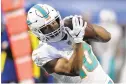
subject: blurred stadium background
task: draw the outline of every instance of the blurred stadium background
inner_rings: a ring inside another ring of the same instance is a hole
[[[18,82],[31,84],[34,83],[52,83],[53,81],[53,77],[35,65],[31,59],[31,55],[32,51],[36,48],[38,44],[38,40],[35,36],[30,33],[28,33],[28,28],[26,24],[26,18],[27,12],[31,6],[32,7],[35,4],[39,3],[43,3],[48,4],[52,6],[58,10],[61,14],[62,18],[69,15],[80,14],[84,16],[87,21],[93,23],[97,24],[101,24],[100,19],[100,11],[107,9],[111,10],[115,13],[116,19],[114,19],[116,23],[109,23],[108,28],[110,24],[116,24],[117,30],[116,32],[113,27],[111,31],[115,32],[116,36],[121,39],[119,39],[114,41],[114,42],[118,41],[118,43],[114,44],[113,42],[113,48],[115,49],[113,53],[109,53],[109,51],[103,51],[107,53],[106,55],[108,55],[105,57],[99,56],[97,52],[101,52],[96,48],[95,43],[90,42],[94,49],[97,56],[98,56],[99,60],[104,68],[105,66],[109,66],[109,70],[112,72],[107,72],[114,81],[114,82],[119,83],[126,83],[126,79],[125,81],[126,75],[126,0],[2,0],[1,6],[2,4],[1,10],[2,16],[1,25],[1,82],[4,83],[10,83],[14,82],[18,83]],[[113,58],[113,60],[108,60],[106,59],[111,59],[109,56]],[[117,36],[117,32],[120,31],[120,32]],[[112,62],[110,67],[109,62]],[[102,63],[104,60],[106,64]],[[110,51],[114,49],[110,48]],[[102,47],[100,46],[100,48],[104,48]],[[111,18],[110,16],[108,19]],[[107,45],[108,43],[104,44]]]

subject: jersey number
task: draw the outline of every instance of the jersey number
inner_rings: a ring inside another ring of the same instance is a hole
[[[85,67],[86,71],[91,72],[97,67],[98,63],[98,62],[91,49],[88,44],[84,44],[83,46],[85,51],[84,53],[85,55],[83,59],[83,66]],[[80,72],[80,76],[81,78],[85,78],[87,76],[83,69],[81,69]]]

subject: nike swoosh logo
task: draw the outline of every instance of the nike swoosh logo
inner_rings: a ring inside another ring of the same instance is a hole
[[[80,33],[82,31],[79,31],[79,33],[75,35],[77,37]]]

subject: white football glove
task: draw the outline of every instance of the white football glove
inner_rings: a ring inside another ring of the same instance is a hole
[[[73,30],[69,29],[71,28],[66,28],[66,29],[70,35],[73,39],[74,43],[79,43],[83,42],[83,38],[85,33],[85,29],[87,25],[87,22],[84,23],[82,17],[80,16],[74,15],[76,16],[73,16],[72,20]],[[78,19],[78,17],[79,17],[79,18]]]

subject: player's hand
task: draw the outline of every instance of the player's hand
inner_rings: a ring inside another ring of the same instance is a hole
[[[83,39],[85,33],[84,29],[85,30],[87,23],[84,23],[84,22],[81,16],[79,16],[75,15],[74,17],[73,15],[72,21],[73,29],[72,30],[69,28],[67,28],[67,29],[69,33],[72,37],[73,38],[75,43],[80,43],[84,40]]]

